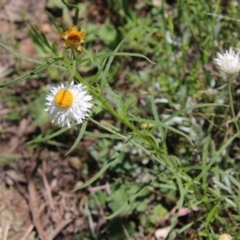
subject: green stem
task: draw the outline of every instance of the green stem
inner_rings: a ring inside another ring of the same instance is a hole
[[[125,125],[132,130],[133,133],[138,135],[142,137],[152,148],[157,153],[164,153],[165,151],[157,145],[153,139],[149,136],[134,126],[128,119],[124,117],[116,111],[113,108],[108,102],[102,95],[99,91],[96,90],[92,87],[88,87],[88,89],[91,95],[98,99],[102,104],[106,111],[107,111],[117,119],[123,123]],[[71,63],[65,52],[63,54],[63,59],[66,63],[66,67],[71,74],[75,73],[75,77],[78,81],[83,83],[85,86],[89,86],[88,82],[83,79],[80,75],[77,70],[72,68],[76,68],[76,64],[74,67]],[[73,61],[76,61],[76,57],[73,53],[72,58],[73,56]]]
[[[106,110],[125,125],[131,129],[133,133],[140,135],[155,151],[159,153],[163,153],[164,151],[147,135],[134,126],[128,119],[124,117],[112,108],[112,107],[105,98],[104,98],[96,91],[92,88],[88,88],[89,91],[91,95],[92,95],[100,101],[103,105],[105,109]],[[87,87],[89,85],[80,75],[76,70],[75,75],[76,79],[80,82],[84,83]]]
[[[232,116],[233,118],[234,123],[238,133],[240,133],[240,130],[238,125],[237,120],[235,113],[233,104],[232,89],[232,84],[234,77],[234,75],[231,75],[231,76],[228,83],[228,87],[229,103],[230,107]]]
[[[158,158],[154,155],[148,150],[142,146],[142,145],[138,143],[126,136],[121,134],[120,133],[115,131],[109,127],[106,126],[98,122],[91,118],[89,118],[89,120],[98,126],[113,134],[114,134],[122,138],[123,140],[128,141],[129,141],[134,145],[140,149],[142,149],[146,154],[151,156],[154,159],[161,162],[161,164],[165,166],[165,164],[162,160]]]

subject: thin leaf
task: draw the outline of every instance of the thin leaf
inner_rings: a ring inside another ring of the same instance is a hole
[[[105,86],[107,75],[109,71],[111,65],[115,56],[113,55],[111,56],[110,57],[107,63],[105,70],[102,75],[102,79],[101,86],[103,88]],[[132,33],[136,31],[136,29],[133,31],[132,31],[128,34],[127,35],[117,46],[113,52],[113,53],[117,53],[119,49],[124,42]]]
[[[57,56],[59,56],[58,48],[57,43],[58,42],[54,41],[51,47],[51,51]]]
[[[81,128],[79,132],[79,134],[77,138],[72,146],[69,150],[65,155],[66,156],[70,153],[76,148],[83,136],[85,132],[85,131],[88,121],[84,121]]]
[[[151,97],[151,106],[152,110],[155,120],[156,121],[160,121],[156,105],[154,99],[154,90],[152,90]],[[166,142],[166,134],[163,128],[162,127],[158,127],[158,129],[161,135],[163,148],[166,150],[167,149]],[[153,89],[154,89],[155,81],[153,81],[152,88]]]
[[[132,194],[126,202],[116,211],[112,214],[111,214],[104,218],[107,220],[108,220],[112,219],[117,216],[123,211],[128,207],[126,206],[131,206],[131,203],[135,201],[135,200],[147,186],[151,186],[152,182],[153,182],[159,177],[159,173],[155,178],[151,179],[150,181],[146,183],[141,187],[133,194]]]
[[[239,180],[238,180],[232,176],[232,175],[227,172],[217,168],[214,168],[210,171],[215,174],[217,173],[221,173],[223,177],[224,176],[226,177],[239,189],[238,191],[240,194],[240,184]],[[230,189],[231,191],[233,190],[231,189]]]
[[[205,195],[207,190],[208,189],[207,185],[207,181],[208,179],[206,178],[206,171],[205,171],[206,169],[208,157],[209,151],[210,142],[211,138],[209,134],[205,140],[204,138],[204,144],[202,152],[202,171],[205,172],[205,174],[203,174],[204,178],[203,176],[203,184]]]
[[[29,145],[43,142],[45,142],[65,132],[70,129],[67,127],[65,127],[56,132],[45,137],[36,139],[33,140],[28,142],[28,144],[31,144]]]
[[[70,79],[74,79],[75,74],[76,70],[76,60],[73,60],[73,65],[71,71]]]
[[[118,52],[116,53],[109,53],[97,55],[93,57],[92,57],[92,59],[89,59],[90,58],[81,59],[77,60],[77,65],[87,62],[91,62],[92,60],[93,59],[106,58],[106,57],[117,56],[124,56],[137,57],[142,58],[153,64],[156,64],[150,60],[150,59],[145,56],[141,54],[135,53]]]
[[[32,25],[30,21],[27,22],[30,24],[30,25],[38,40],[41,41],[45,46],[46,44],[46,43],[44,39],[41,34],[40,35],[36,28]]]
[[[210,170],[212,166],[218,159],[222,153],[232,142],[236,137],[239,137],[239,133],[236,133],[236,134],[227,140],[220,148],[216,153],[214,153],[213,157],[212,157],[210,162],[208,164],[204,170],[206,171],[202,171],[195,179],[197,181],[199,181],[203,176],[204,178],[205,173],[209,170]]]
[[[51,12],[50,14],[47,10],[46,12],[49,17],[50,21],[51,21],[58,32],[59,33],[63,32],[62,31],[58,26],[55,21],[53,16],[51,14]]]
[[[85,188],[91,184],[99,178],[110,166],[114,161],[115,160],[117,159],[115,158],[113,159],[112,159],[106,164],[102,167],[98,173],[93,176],[95,177],[93,177],[85,183],[79,187],[78,187],[75,189],[73,190],[75,191]]]
[[[104,138],[117,139],[122,140],[123,138],[119,136],[112,134],[97,133],[96,133],[85,131],[85,135],[86,135],[98,138]]]
[[[44,43],[42,44],[46,47],[55,55],[55,53],[56,52],[52,51],[52,47],[48,41],[45,35],[43,35],[45,34],[41,32],[41,34],[39,34],[36,28],[32,25],[30,21],[29,22],[29,23],[37,38],[36,40],[40,42],[38,43]]]
[[[62,0],[62,1],[66,6],[74,8],[79,8],[77,6],[66,2],[64,1],[66,0]]]
[[[87,54],[92,64],[93,63],[94,63],[92,55],[90,54],[88,50],[83,47],[82,46],[83,52],[85,52]],[[80,61],[81,61],[81,60],[80,59]]]
[[[119,150],[115,152],[113,156],[109,161],[108,163],[103,166],[97,174],[96,174],[89,180],[81,186],[75,189],[74,191],[79,190],[85,188],[91,184],[95,181],[109,168],[112,163],[118,160],[118,158],[122,153],[121,151],[126,148],[126,147],[129,143],[128,139]]]
[[[204,104],[197,104],[197,105],[182,109],[177,111],[173,114],[167,118],[161,121],[165,123],[169,121],[175,117],[180,115],[184,113],[192,110],[196,108],[212,107],[219,106],[230,107],[227,105],[221,104],[211,103],[208,103]]]
[[[62,1],[65,5],[69,7],[77,9],[75,11],[73,22],[73,26],[74,24],[75,26],[78,24],[79,14],[79,7],[75,5],[71,4],[68,3],[63,0]]]
[[[140,118],[136,117],[131,114],[132,117],[129,117],[129,120],[132,121],[136,121],[140,123],[148,123],[161,127],[171,130],[171,131],[176,133],[184,137],[193,145],[192,141],[191,140],[187,135],[180,131],[175,128],[172,127],[164,123],[159,121],[159,122],[152,120]]]
[[[79,14],[79,9],[76,5],[75,9],[76,8],[74,17],[73,22],[74,25],[77,25],[78,24]],[[81,30],[81,29],[80,28],[80,30]]]
[[[44,33],[41,32],[41,35],[44,42],[47,47],[51,50],[51,46],[46,37],[44,34]]]
[[[205,223],[205,226],[208,227],[213,218],[214,218],[217,211],[219,207],[219,203],[217,203],[210,211],[208,215],[207,216]]]
[[[8,52],[13,55],[17,57],[18,58],[31,62],[42,65],[47,63],[48,62],[38,60],[24,56],[25,55],[20,54],[17,52],[16,52],[5,45],[1,43],[0,42],[0,46]],[[50,66],[52,66],[59,69],[66,71],[66,68],[62,66],[53,64]],[[62,57],[59,57],[59,61],[61,58]]]
[[[44,64],[44,65],[39,67],[39,68],[34,69],[33,71],[29,72],[10,82],[6,83],[0,84],[0,88],[7,87],[11,86],[20,82],[30,77],[31,76],[33,76],[40,72],[49,66],[53,63],[59,60],[58,58],[57,58],[53,60],[48,63]]]
[[[114,218],[120,214],[120,213],[124,211],[125,208],[126,210],[126,207],[130,204],[127,202],[125,203],[116,211],[112,214],[111,214],[103,219],[109,220]]]

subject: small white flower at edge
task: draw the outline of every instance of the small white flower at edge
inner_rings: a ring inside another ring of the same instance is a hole
[[[218,52],[217,54],[217,58],[214,59],[216,63],[220,69],[227,73],[232,74],[236,73],[240,71],[240,61],[239,56],[240,52],[236,53],[230,47],[230,50],[225,52],[226,53],[222,54]]]
[[[227,234],[224,234],[220,235],[220,236],[218,240],[232,240],[233,239],[231,235]]]
[[[46,103],[46,107],[45,111],[47,111],[53,123],[54,123],[62,127],[66,126],[70,127],[73,122],[82,123],[83,119],[87,117],[89,112],[93,104],[89,102],[92,100],[92,96],[87,94],[87,89],[81,83],[75,84],[72,80],[71,83],[63,84],[58,85],[60,86],[55,87],[51,87],[50,92],[46,98],[47,102]]]

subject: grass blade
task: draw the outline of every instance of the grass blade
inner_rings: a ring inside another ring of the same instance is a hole
[[[45,142],[63,133],[68,130],[70,129],[67,127],[65,127],[56,132],[45,137],[41,138],[38,139],[38,138],[34,140],[28,142],[28,144],[31,144],[29,145],[43,142]]]
[[[59,60],[58,58],[55,59],[37,68],[32,71],[27,73],[28,74],[25,74],[10,82],[6,83],[0,84],[0,88],[7,87],[11,86],[20,82],[26,79],[35,75],[45,69],[53,63]]]
[[[67,153],[64,155],[66,156],[70,153],[76,148],[83,136],[85,132],[85,131],[88,121],[84,121],[81,128],[79,132],[79,134],[74,143]]]
[[[0,46],[5,50],[11,54],[17,57],[18,58],[31,62],[42,65],[47,63],[47,62],[39,60],[34,59],[29,57],[27,57],[13,50],[0,42]],[[52,66],[59,69],[66,71],[66,68],[62,66],[53,64],[50,66]],[[61,59],[60,57],[59,59]]]

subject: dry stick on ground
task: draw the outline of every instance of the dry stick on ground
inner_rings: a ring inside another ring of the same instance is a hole
[[[35,158],[30,161],[31,164],[30,167],[25,169],[26,173],[26,177],[28,182],[28,192],[29,196],[28,200],[29,206],[31,212],[33,223],[38,233],[40,239],[42,240],[46,240],[45,234],[40,218],[40,212],[38,199],[38,195],[34,184],[33,177],[35,174],[38,167],[40,154],[41,153],[41,149],[40,148],[36,151],[38,152]]]
[[[48,183],[47,178],[45,174],[42,169],[39,168],[38,171],[42,177],[45,189],[46,189],[46,192],[50,207],[51,211],[54,211],[54,205],[52,197],[51,190]]]
[[[51,212],[55,210],[55,209],[53,201],[50,187],[48,183],[47,178],[43,170],[39,168],[38,171],[42,177],[47,196],[49,203],[51,211]],[[51,236],[53,240],[68,224],[69,224],[74,220],[72,219],[67,219],[69,220],[64,220],[59,223],[56,227],[54,231],[52,237],[50,233],[49,232],[48,236]],[[43,160],[43,168],[45,163]]]
[[[27,240],[34,227],[34,226],[32,223],[28,228],[23,236],[20,240]]]
[[[39,204],[37,196],[37,194],[34,183],[32,178],[30,178],[28,183],[29,201],[29,205],[31,212],[33,220],[33,223],[36,228],[38,233],[41,240],[46,240],[44,231],[43,227],[41,223],[40,216],[39,208]]]
[[[73,221],[73,219],[67,219],[69,220],[64,220],[59,223],[55,229],[53,233],[52,239],[54,239],[65,227]]]
[[[7,240],[8,236],[8,234],[10,226],[10,220],[7,220],[7,222],[5,226],[3,237],[3,240]]]

